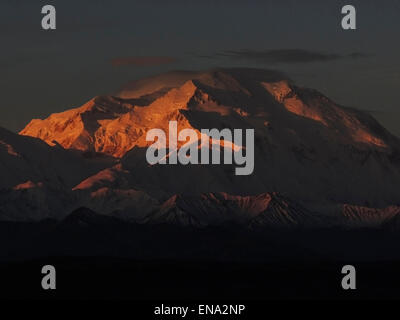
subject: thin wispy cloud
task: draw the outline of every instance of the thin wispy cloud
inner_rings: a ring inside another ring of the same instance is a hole
[[[170,64],[177,63],[178,59],[174,57],[164,56],[134,56],[132,57],[123,57],[115,58],[111,60],[111,64],[114,66],[125,66],[129,65],[142,66],[154,66]]]
[[[207,58],[226,58],[268,63],[290,63],[294,64],[298,63],[326,62],[345,59],[358,59],[367,57],[368,55],[359,52],[355,52],[347,54],[330,53],[315,51],[300,49],[275,49],[273,50],[264,50],[260,51],[254,50],[230,50],[219,52],[212,56],[207,56]]]

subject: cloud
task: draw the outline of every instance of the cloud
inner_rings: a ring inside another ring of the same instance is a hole
[[[128,65],[143,66],[156,66],[160,65],[171,64],[177,62],[178,60],[177,58],[165,56],[137,56],[133,57],[125,57],[115,58],[111,60],[111,64],[114,66],[124,66]]]
[[[277,49],[273,50],[266,50],[262,51],[246,50],[236,51],[232,50],[228,51],[223,51],[215,54],[215,57],[225,57],[235,59],[241,59],[245,60],[269,63],[302,63],[321,62],[325,62],[343,59],[357,59],[367,57],[365,54],[357,52],[346,54],[327,53],[300,49]]]

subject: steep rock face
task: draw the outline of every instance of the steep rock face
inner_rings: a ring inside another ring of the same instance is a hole
[[[262,210],[259,214],[252,218],[249,225],[253,228],[258,227],[283,228],[303,228],[312,227],[316,228],[321,226],[328,227],[332,225],[330,219],[327,215],[312,212],[294,201],[276,193],[269,194],[270,200],[267,207]]]
[[[96,133],[99,129],[126,113],[134,107],[132,105],[111,97],[95,97],[81,107],[53,114],[44,120],[34,119],[19,133],[23,135],[33,136],[42,139],[50,145],[59,144],[67,149],[76,149],[84,151],[97,151],[102,152],[106,147],[101,139]],[[113,138],[120,142],[124,139],[117,135]]]
[[[139,106],[131,104],[132,100],[126,101],[113,97],[97,97],[91,100],[80,108],[75,109],[52,115],[44,120],[32,120],[19,134],[33,136],[43,140],[51,145],[57,143],[68,149],[76,149],[84,151],[93,151],[107,154],[116,157],[121,157],[134,146],[146,146],[146,132],[152,128],[168,129],[168,120],[179,117],[179,110],[187,108],[187,103],[193,95],[195,88],[193,82],[189,81],[177,89],[172,89],[146,107]],[[178,129],[190,127],[181,116],[182,121]]]

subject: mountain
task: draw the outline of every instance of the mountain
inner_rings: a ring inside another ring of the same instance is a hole
[[[276,71],[240,68],[236,69],[217,69],[195,72],[172,72],[136,81],[126,86],[115,96],[101,96],[93,98],[81,107],[54,114],[43,120],[33,119],[20,133],[22,139],[38,138],[47,143],[46,150],[60,150],[67,155],[97,154],[114,158],[107,166],[93,168],[92,173],[73,178],[79,169],[64,167],[70,181],[67,188],[72,195],[75,209],[84,206],[99,213],[121,217],[125,219],[150,223],[167,222],[200,226],[218,223],[228,220],[253,225],[320,225],[321,220],[328,225],[340,222],[347,225],[362,226],[357,220],[367,219],[367,225],[383,222],[378,216],[386,217],[386,207],[398,208],[400,195],[400,140],[389,132],[367,113],[337,104],[316,90],[299,87],[288,76]],[[146,142],[146,133],[154,127],[168,132],[168,125],[171,120],[177,121],[178,129],[190,128],[198,132],[202,129],[255,129],[255,170],[250,176],[235,176],[235,165],[149,165],[145,158],[146,149],[152,142]],[[13,143],[2,145],[10,157],[15,152]],[[30,179],[36,187],[41,178]],[[255,208],[264,208],[254,216]]]
[[[0,182],[0,188],[28,189],[30,187],[36,186],[40,183],[49,184],[70,188],[102,168],[106,167],[112,163],[112,160],[100,155],[95,159],[82,154],[66,150],[58,145],[51,147],[39,139],[26,136],[19,135],[0,127],[0,170],[2,178]]]
[[[44,121],[35,119],[30,122],[25,129],[20,132],[22,135],[33,136],[41,139],[51,145],[59,144],[67,149],[75,149],[85,151],[96,151],[111,154],[115,153],[120,154],[121,150],[113,151],[110,146],[104,146],[105,142],[99,135],[107,127],[112,131],[112,122],[128,112],[133,106],[111,97],[95,97],[81,107],[59,113],[53,114]],[[114,139],[118,139],[118,131],[114,137]],[[117,144],[121,147],[121,141],[118,140]],[[131,131],[129,135],[134,135]],[[120,128],[123,129],[122,123]]]
[[[344,205],[342,212],[345,219],[348,227],[372,227],[376,226],[385,225],[393,221],[399,220],[400,216],[400,206],[391,206],[384,208],[379,209],[360,206],[348,205]]]
[[[0,182],[0,213],[1,219],[14,220],[39,219],[47,217],[68,214],[74,207],[71,188],[81,181],[111,164],[113,160],[103,156],[92,157],[64,149],[58,145],[51,147],[40,139],[18,135],[0,127],[0,174],[2,178]]]
[[[186,226],[188,225],[202,227],[212,225],[222,225],[228,223],[235,223],[252,227],[286,228],[309,227],[315,227],[319,225],[319,215],[311,212],[294,202],[276,193],[266,193],[255,196],[234,196],[224,193],[210,193],[195,196],[187,195],[175,195],[163,203],[160,209],[153,214],[145,217],[145,223],[165,223]]]
[[[109,96],[95,97],[81,107],[52,115],[44,120],[33,119],[20,133],[24,135],[37,137],[51,144],[58,143],[67,148],[96,151],[120,157],[135,146],[142,147],[148,145],[143,139],[148,129],[154,127],[164,129],[167,121],[172,119],[177,120],[185,128],[205,128],[206,121],[211,120],[212,124],[221,125],[221,119],[232,125],[244,121],[260,130],[259,134],[264,138],[269,137],[260,129],[280,127],[281,135],[291,127],[299,137],[304,139],[311,129],[306,130],[307,126],[324,134],[324,138],[332,138],[334,143],[340,143],[354,146],[358,149],[368,149],[392,151],[399,148],[399,141],[382,127],[370,116],[363,112],[339,106],[315,90],[296,87],[288,78],[278,72],[248,69],[223,69],[197,73],[191,72],[171,73],[131,84],[132,89],[121,90],[120,95],[125,99]],[[292,140],[297,139],[290,136],[285,138]]]

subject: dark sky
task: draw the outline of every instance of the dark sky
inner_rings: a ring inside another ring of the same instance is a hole
[[[220,66],[224,67],[237,66],[272,68],[284,71],[299,84],[317,89],[339,103],[370,111],[377,119],[394,133],[400,136],[400,40],[400,0],[328,1],[295,0],[265,1],[100,1],[2,0],[0,4],[0,34],[1,42],[0,67],[1,73],[0,82],[1,94],[0,125],[17,132],[33,118],[43,118],[49,114],[80,105],[94,96],[112,93],[128,82],[141,77],[177,69],[197,70]],[[45,31],[41,29],[41,6],[52,3],[57,9],[57,31]],[[357,9],[357,30],[344,31],[341,27],[341,6],[352,3]]]

